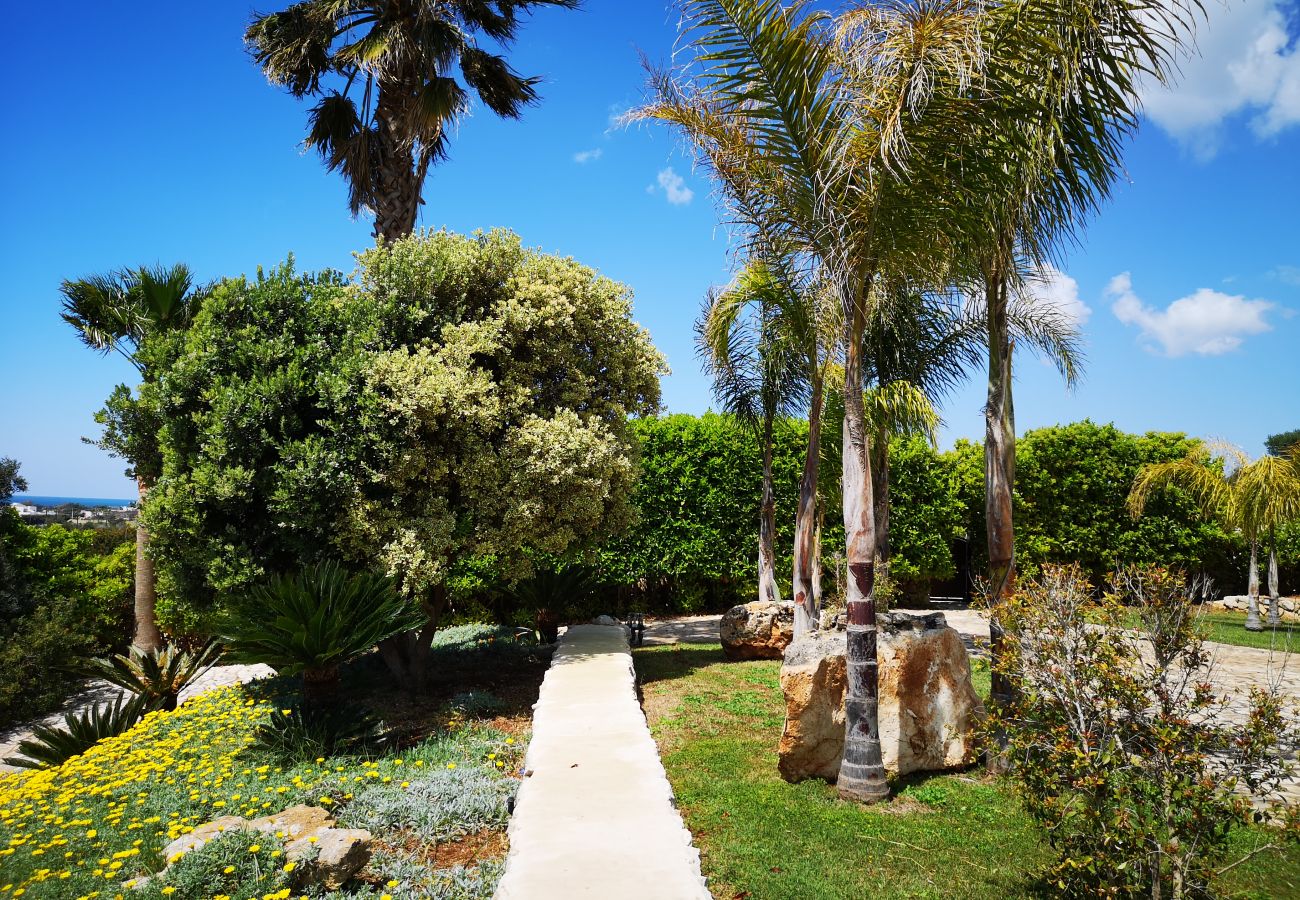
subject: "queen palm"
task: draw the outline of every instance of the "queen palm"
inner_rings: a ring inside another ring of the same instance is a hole
[[[730,289],[711,294],[697,328],[699,350],[712,381],[713,393],[724,411],[732,415],[758,439],[762,461],[762,480],[758,550],[758,599],[779,603],[780,596],[775,567],[775,501],[773,467],[773,438],[778,419],[793,413],[803,402],[808,372],[796,338],[800,325],[790,320],[802,316],[805,304],[794,295],[791,285],[770,265],[757,260],[745,266]]]
[[[739,237],[756,257],[779,251],[787,266],[828,287],[842,315],[845,384],[862,383],[862,343],[875,279],[882,268],[930,269],[944,244],[932,239],[938,217],[922,204],[897,202],[900,194],[926,197],[914,178],[906,191],[894,190],[894,175],[914,127],[942,131],[942,120],[901,113],[920,111],[940,71],[953,72],[968,65],[967,49],[978,25],[970,10],[909,7],[853,41],[856,54],[844,55],[830,17],[799,1],[785,8],[776,0],[691,0],[682,6],[686,45],[693,56],[680,78],[671,73],[651,73],[655,100],[634,116],[672,123],[683,131],[719,184]],[[846,390],[841,486],[846,533],[848,638],[845,748],[837,787],[842,795],[866,801],[888,796],[878,737],[876,637],[873,589],[875,538],[868,437],[861,391]]]
[[[169,267],[143,267],[62,282],[62,318],[76,329],[84,344],[103,354],[117,353],[130,362],[147,382],[153,375],[139,353],[142,343],[152,334],[186,327],[206,294],[206,288],[195,289],[191,272],[183,263]],[[153,562],[148,553],[149,534],[143,523],[138,520],[134,611],[135,625],[134,646],[143,652],[159,651],[164,644],[156,622],[156,588]],[[137,428],[136,433],[121,436],[127,446],[113,446],[110,451],[128,458],[142,504],[158,471],[156,436],[147,428]]]
[[[518,75],[503,58],[480,47],[480,36],[506,48],[516,39],[522,16],[539,6],[574,8],[578,0],[411,0],[402,3],[389,0],[302,0],[279,12],[256,15],[245,33],[253,57],[271,82],[284,87],[296,98],[319,98],[309,113],[307,146],[317,149],[329,170],[341,172],[347,183],[351,213],[373,212],[375,237],[391,241],[413,232],[429,166],[446,156],[450,129],[469,111],[472,94],[499,117],[518,118],[525,106],[537,102],[537,78]]]
[[[1258,548],[1261,540],[1269,541],[1270,559],[1269,581],[1270,597],[1269,625],[1279,625],[1275,543],[1276,528],[1300,516],[1300,459],[1294,453],[1286,458],[1267,455],[1251,463],[1239,448],[1224,444],[1214,444],[1208,450],[1198,449],[1181,459],[1146,466],[1138,473],[1127,502],[1132,515],[1142,515],[1154,491],[1175,486],[1187,491],[1205,516],[1217,521],[1230,530],[1240,530],[1250,546],[1248,577],[1248,602],[1246,628],[1253,631],[1263,630],[1259,615],[1259,587]]]

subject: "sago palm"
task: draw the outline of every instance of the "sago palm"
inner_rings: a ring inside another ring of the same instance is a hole
[[[147,267],[95,275],[62,282],[62,318],[76,329],[84,344],[102,354],[118,353],[135,367],[145,382],[154,377],[140,358],[140,346],[150,335],[187,327],[209,290],[195,285],[190,269],[181,263],[170,267]],[[137,520],[134,646],[142,651],[156,651],[162,647],[162,636],[156,624],[156,588],[153,562],[148,553],[148,530]],[[141,506],[156,475],[156,437],[150,433],[132,436],[139,449],[128,460],[137,483]]]
[[[284,87],[294,98],[318,98],[310,113],[306,145],[318,151],[330,171],[339,171],[347,182],[352,215],[368,210],[375,215],[374,235],[391,241],[413,232],[429,165],[446,156],[450,131],[468,113],[473,95],[498,116],[518,119],[524,107],[537,101],[538,78],[520,75],[499,55],[482,48],[480,38],[505,48],[515,40],[523,17],[538,7],[575,7],[578,0],[412,0],[403,3],[390,0],[302,0],[279,12],[255,15],[245,37],[254,58],[271,83]]]

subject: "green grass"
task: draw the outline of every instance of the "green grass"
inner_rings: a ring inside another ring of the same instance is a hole
[[[1245,613],[1225,611],[1206,611],[1198,614],[1197,619],[1207,640],[1237,646],[1284,652],[1300,652],[1300,623],[1283,621],[1279,626],[1271,627],[1265,624],[1265,631],[1255,632],[1245,630]],[[1134,627],[1139,623],[1137,611],[1128,611],[1127,622]],[[1266,610],[1261,608],[1261,621],[1266,618]]]
[[[777,749],[785,706],[779,685],[779,661],[725,662],[717,645],[677,645],[636,650],[634,656],[643,687],[648,718],[686,823],[695,837],[713,896],[730,900],[819,900],[823,898],[1002,898],[1052,896],[1037,883],[1036,874],[1050,858],[1050,850],[1005,781],[986,777],[981,771],[907,778],[895,785],[896,797],[890,804],[868,807],[839,800],[831,785],[815,780],[789,785],[776,775]],[[1300,849],[1263,855],[1233,871],[1220,887],[1224,895],[1239,897],[1300,897]],[[988,694],[988,664],[975,661],[975,688]],[[1236,838],[1241,847],[1260,837],[1253,831]]]

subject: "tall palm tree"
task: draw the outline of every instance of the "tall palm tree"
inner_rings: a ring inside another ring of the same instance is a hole
[[[152,334],[187,327],[208,289],[195,287],[191,272],[183,263],[168,267],[143,267],[62,282],[62,318],[76,329],[84,344],[102,354],[118,353],[135,367],[144,381],[150,380],[153,374],[139,356],[140,345]],[[145,652],[162,649],[163,640],[156,621],[156,584],[153,562],[148,553],[149,534],[143,523],[138,518],[134,610],[135,625],[134,646]],[[126,452],[137,486],[142,507],[153,479],[157,476],[156,437],[152,434],[132,435],[132,449]]]
[[[518,75],[502,57],[479,46],[480,35],[504,49],[514,43],[523,15],[538,7],[576,8],[578,0],[352,0],[301,0],[279,12],[255,15],[244,36],[254,58],[271,83],[285,87],[294,98],[319,98],[310,111],[306,145],[319,151],[329,171],[339,171],[347,181],[352,215],[368,210],[375,216],[374,236],[391,241],[413,232],[429,165],[446,157],[449,131],[470,110],[471,93],[498,116],[517,119],[525,106],[536,102],[538,78]]]
[[[1264,629],[1259,617],[1259,590],[1258,547],[1261,540],[1268,540],[1270,552],[1270,601],[1269,624],[1276,626],[1280,621],[1277,592],[1275,537],[1277,527],[1300,516],[1300,456],[1293,454],[1286,457],[1267,455],[1251,463],[1240,448],[1225,444],[1213,444],[1206,448],[1198,448],[1181,459],[1146,466],[1138,473],[1128,499],[1129,511],[1135,516],[1142,514],[1154,491],[1171,486],[1181,487],[1189,493],[1205,516],[1219,522],[1229,530],[1240,530],[1249,544],[1247,630],[1259,631]]]
[[[790,268],[808,272],[808,280],[826,284],[840,309],[846,385],[862,383],[862,345],[875,279],[880,271],[895,265],[930,275],[944,245],[937,239],[935,207],[899,199],[929,198],[914,171],[905,191],[893,176],[916,130],[944,131],[942,116],[919,116],[935,83],[973,66],[968,52],[978,28],[975,4],[898,8],[881,25],[841,41],[829,16],[800,1],[783,7],[778,0],[689,0],[683,4],[683,38],[690,58],[678,73],[651,73],[654,101],[633,116],[661,120],[681,129],[718,183],[736,232],[755,258],[780,253]],[[846,533],[848,634],[845,749],[837,787],[843,796],[868,801],[888,797],[879,744],[874,579],[875,531],[865,412],[860,391],[847,390],[843,431],[842,490]]]
[[[757,260],[744,267],[730,289],[712,293],[696,326],[698,346],[707,372],[711,377],[713,394],[723,408],[757,437],[762,457],[762,483],[758,548],[758,599],[777,602],[781,601],[775,566],[775,503],[773,461],[773,439],[777,420],[798,410],[804,398],[808,372],[796,338],[798,326],[789,320],[804,313],[804,304],[791,294],[791,287],[772,266]]]

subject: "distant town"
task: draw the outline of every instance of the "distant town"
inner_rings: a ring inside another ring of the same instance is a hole
[[[13,498],[10,504],[16,513],[26,522],[33,525],[56,524],[75,527],[95,528],[110,527],[134,522],[138,514],[138,507],[131,502],[88,498],[20,497]]]

